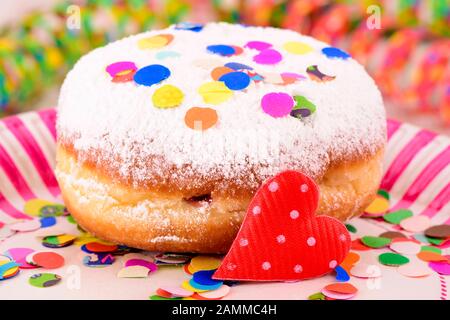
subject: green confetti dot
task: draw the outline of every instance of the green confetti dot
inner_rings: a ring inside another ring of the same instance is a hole
[[[61,277],[59,275],[51,273],[40,273],[32,275],[29,279],[29,284],[36,287],[41,288],[49,287],[53,286],[57,284],[61,281]]]
[[[69,223],[76,224],[76,222],[72,215],[68,215],[67,218],[67,220]]]
[[[388,253],[390,252],[386,253],[380,254],[378,258],[380,263],[384,265],[391,266],[398,266],[403,265],[409,263],[410,260],[406,257],[400,254],[394,253]]]
[[[390,200],[390,196],[388,192],[386,190],[380,189],[379,189],[377,193],[379,195],[383,197],[387,200]]]
[[[358,232],[357,231],[357,228],[351,224],[345,224],[345,226],[349,232],[354,233]]]
[[[319,292],[314,294],[313,294],[308,297],[308,300],[325,300],[325,295],[323,293]]]
[[[425,251],[432,252],[439,254],[442,254],[442,250],[440,248],[429,246],[422,246],[421,249],[421,251]]]
[[[369,236],[365,236],[361,238],[361,242],[365,245],[371,248],[381,248],[385,247],[391,243],[392,239],[388,238],[380,237]]]
[[[428,237],[426,237],[429,242],[434,245],[440,245],[446,240],[444,239],[440,239]]]
[[[399,210],[385,214],[383,217],[385,221],[390,223],[393,224],[400,224],[401,221],[409,217],[411,217],[413,216],[413,212],[411,210],[407,209],[399,209]]]

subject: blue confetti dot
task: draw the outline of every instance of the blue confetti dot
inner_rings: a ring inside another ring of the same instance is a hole
[[[161,65],[154,64],[156,65],[150,65],[142,68],[138,70],[134,76],[134,81],[138,84],[147,86],[151,86],[160,82],[168,78],[171,74],[169,69]]]
[[[219,284],[223,284],[223,281],[217,280],[212,279],[213,273],[214,275],[215,270],[200,270],[202,271],[198,271],[193,274],[193,280],[198,284],[206,286],[214,286]]]
[[[44,217],[40,219],[41,227],[42,228],[44,228],[52,226],[56,224],[56,218],[52,216],[48,216],[50,217]]]
[[[204,26],[203,24],[186,22],[180,22],[182,23],[178,23],[175,27],[176,30],[184,30],[196,32],[200,32],[203,28]]]
[[[207,47],[207,50],[212,53],[224,56],[229,56],[235,54],[236,50],[232,47],[227,45],[211,45]]]
[[[194,288],[202,290],[214,290],[220,288],[223,284],[224,283],[220,282],[214,285],[203,285],[198,283],[192,279],[189,282],[190,285]]]
[[[237,71],[240,70],[253,70],[253,68],[244,64],[239,63],[235,62],[228,62],[230,63],[226,63],[225,66],[232,69]]]
[[[337,266],[334,271],[336,272],[336,280],[340,282],[346,282],[350,280],[350,277],[344,268],[340,266]]]
[[[223,81],[227,87],[231,90],[240,90],[244,89],[248,87],[250,83],[250,78],[246,73],[242,72],[231,72],[221,76],[218,81]]]
[[[346,59],[350,58],[350,55],[347,53],[337,48],[333,47],[327,47],[322,49],[322,53],[326,55],[329,58],[335,58]]]

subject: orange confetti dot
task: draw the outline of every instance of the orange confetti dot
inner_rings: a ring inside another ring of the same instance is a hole
[[[360,255],[354,252],[352,252],[350,251],[347,255],[344,260],[341,264],[342,268],[344,268],[348,273],[354,264],[355,265],[360,259]]]
[[[218,116],[215,110],[210,108],[192,107],[186,112],[185,117],[185,122],[188,127],[194,130],[204,131],[210,128],[216,124],[218,120]]]
[[[440,254],[436,253],[437,252],[426,251],[422,251],[417,254],[417,256],[418,258],[424,261],[428,262],[432,262],[447,261],[448,259]]]
[[[230,68],[221,66],[222,67],[217,67],[213,69],[211,73],[211,78],[212,76],[213,80],[218,81],[222,75],[230,73],[235,71],[234,70]]]
[[[342,294],[354,294],[359,290],[351,284],[349,283],[333,283],[326,286],[325,287],[326,290]]]

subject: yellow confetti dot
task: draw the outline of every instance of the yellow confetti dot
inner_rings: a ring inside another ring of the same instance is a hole
[[[176,87],[172,85],[164,85],[157,89],[154,93],[152,99],[154,106],[160,108],[170,108],[175,107],[182,103],[184,95],[182,91]]]
[[[292,42],[288,42],[284,44],[284,48],[287,52],[300,55],[309,53],[309,52],[313,51],[313,48],[309,45],[301,42],[297,42],[293,41]]]
[[[197,289],[193,287],[190,285],[188,280],[184,280],[181,286],[181,287],[189,291],[194,292],[205,292],[210,290],[207,290]]]
[[[198,90],[199,94],[203,97],[204,102],[208,104],[212,104],[216,105],[224,102],[233,96],[233,92],[227,88],[224,82],[216,81],[212,81],[214,82],[209,82],[204,84],[200,86]]]
[[[217,269],[220,265],[221,264],[221,260],[215,257],[209,256],[195,256],[191,261],[189,267],[189,271],[191,271],[195,272],[201,270],[212,270]]]
[[[163,35],[158,35],[147,38],[140,39],[138,42],[138,47],[141,49],[156,49],[161,48],[166,46],[173,40],[173,36],[169,34],[165,34]]]
[[[39,216],[41,208],[45,207],[43,206],[55,205],[55,203],[47,200],[39,199],[33,199],[28,201],[27,201],[24,206],[24,212],[29,215],[35,216]]]
[[[74,243],[76,245],[82,246],[83,245],[88,244],[86,243],[97,242],[106,245],[113,245],[112,243],[102,240],[99,239],[95,237],[88,233],[86,233],[77,237]]]
[[[389,210],[389,201],[383,197],[378,195],[372,203],[365,209],[365,213],[370,214],[382,214]]]

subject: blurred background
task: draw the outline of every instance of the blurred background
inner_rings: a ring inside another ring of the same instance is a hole
[[[117,0],[0,0],[0,117],[29,110],[56,106],[59,87],[66,73],[80,56],[94,48],[127,35],[184,21],[195,22],[224,21],[254,25],[283,27],[313,36],[345,50],[366,67],[382,91],[389,117],[415,124],[445,134],[450,135],[450,0],[363,0],[357,1],[301,0]]]

